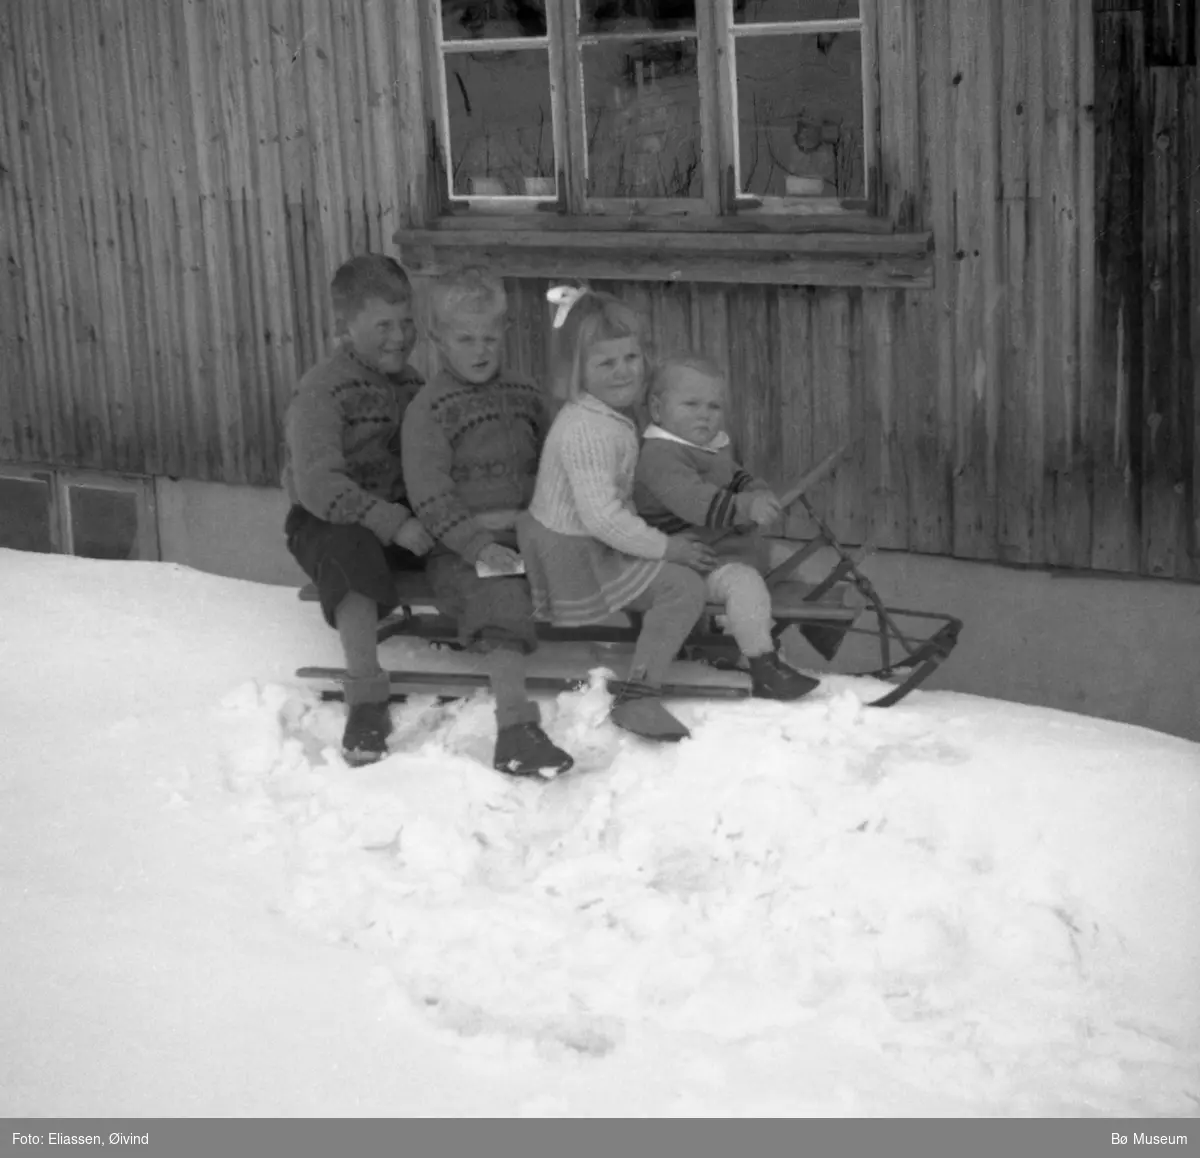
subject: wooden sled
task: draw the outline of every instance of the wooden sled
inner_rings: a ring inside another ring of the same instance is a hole
[[[789,544],[795,548],[764,577],[772,596],[775,642],[793,626],[825,660],[832,660],[848,635],[867,635],[877,640],[878,666],[849,674],[876,678],[896,685],[869,705],[889,708],[922,684],[950,654],[956,644],[963,622],[947,614],[887,607],[859,566],[874,548],[867,544],[851,550],[840,543],[803,493],[831,471],[845,448],[830,456],[781,498],[785,507],[801,503],[817,532],[813,539]],[[671,698],[741,699],[750,694],[749,678],[740,668],[740,655],[734,639],[720,629],[723,605],[711,603],[684,645],[663,690]],[[441,649],[460,651],[456,621],[439,613],[425,575],[405,572],[397,576],[398,609],[380,623],[379,641],[400,637],[423,640]],[[628,612],[607,623],[567,629],[544,621],[537,624],[538,639],[548,644],[578,644],[632,649],[642,626],[640,613]],[[411,694],[434,694],[446,699],[459,698],[488,685],[487,675],[477,671],[389,671],[395,701]],[[587,671],[537,671],[540,652],[531,660],[530,691],[552,694],[581,687],[587,681]],[[824,579],[812,584],[795,578],[797,570],[822,549],[831,549],[837,560]],[[310,667],[298,670],[297,677],[336,684],[345,676],[341,669]],[[302,587],[300,599],[317,601],[315,585]],[[341,699],[339,690],[325,690],[323,699]]]

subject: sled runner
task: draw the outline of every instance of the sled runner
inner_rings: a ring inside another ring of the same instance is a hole
[[[879,666],[851,673],[895,683],[893,689],[871,702],[870,706],[891,707],[924,682],[952,652],[963,624],[948,614],[887,607],[859,566],[874,549],[867,543],[854,550],[843,545],[813,507],[804,493],[833,470],[846,448],[833,453],[780,498],[785,509],[800,503],[817,533],[806,542],[788,541],[789,554],[765,576],[772,598],[775,643],[793,626],[824,659],[832,660],[850,634],[875,637]],[[740,656],[733,638],[720,629],[723,606],[711,603],[685,644],[662,692],[669,698],[741,699],[750,694],[749,680],[739,667]],[[638,612],[625,612],[602,624],[568,629],[539,621],[537,637],[548,645],[586,645],[583,671],[539,671],[539,662],[554,667],[552,646],[532,656],[528,686],[532,692],[556,693],[585,685],[588,667],[611,666],[598,649],[632,650],[641,626]],[[398,609],[380,623],[379,641],[399,636],[428,642],[440,651],[461,651],[455,621],[438,613],[425,577],[418,572],[397,575]],[[393,699],[402,700],[409,694],[434,694],[447,699],[460,698],[488,684],[483,672],[446,669],[445,659],[434,652],[435,661],[422,670],[390,671]],[[824,548],[832,551],[837,560],[822,580],[810,584],[794,577],[800,567]],[[296,673],[301,678],[335,684],[345,675],[339,668],[306,667]],[[299,597],[310,602],[318,599],[314,585],[303,587]],[[326,689],[322,698],[341,699],[338,690]]]

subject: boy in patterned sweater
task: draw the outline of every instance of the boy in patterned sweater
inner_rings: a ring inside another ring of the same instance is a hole
[[[404,480],[415,512],[435,542],[426,570],[440,610],[458,620],[460,642],[480,657],[496,702],[497,733],[494,768],[516,776],[565,771],[574,762],[541,731],[539,711],[526,692],[526,656],[538,646],[532,603],[517,547],[515,524],[533,494],[542,445],[551,422],[545,399],[538,387],[504,372],[500,366],[507,302],[502,284],[473,269],[438,280],[431,289],[431,335],[444,367],[419,393],[406,412],[401,439]]]
[[[423,381],[406,363],[415,342],[411,284],[399,264],[384,255],[368,254],[353,258],[338,269],[330,287],[340,346],[303,377],[287,410],[284,485],[292,504],[285,525],[288,549],[317,586],[325,621],[338,630],[345,657],[347,717],[342,748],[350,764],[368,763],[385,755],[391,728],[388,706],[389,682],[377,659],[378,620],[397,606],[395,571],[420,569],[433,542],[407,505],[399,456],[400,421]]]
[[[635,474],[634,503],[644,521],[666,534],[689,534],[712,547],[718,559],[706,579],[709,600],[724,603],[730,630],[748,663],[755,696],[793,701],[813,690],[819,682],[791,669],[777,653],[772,638],[771,598],[761,573],[767,566],[765,546],[759,529],[781,516],[780,503],[767,484],[740,467],[729,451],[730,438],[723,428],[726,388],[724,376],[714,362],[697,354],[667,358],[657,369],[651,383],[648,402],[652,424],[646,428]]]

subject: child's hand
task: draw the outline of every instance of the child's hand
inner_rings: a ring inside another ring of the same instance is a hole
[[[782,507],[777,497],[769,491],[756,491],[738,497],[743,497],[748,500],[745,504],[746,517],[757,526],[765,526],[777,520],[783,513]]]
[[[520,574],[523,561],[519,553],[498,543],[491,543],[482,549],[477,556],[477,563],[492,571],[507,575]]]
[[[717,560],[715,553],[708,545],[686,534],[669,536],[665,558],[668,562],[678,563],[704,574],[710,571],[716,566]]]
[[[413,554],[420,556],[425,554],[431,550],[434,544],[432,538],[418,519],[414,517],[408,520],[396,533],[393,538],[393,543],[404,548]]]

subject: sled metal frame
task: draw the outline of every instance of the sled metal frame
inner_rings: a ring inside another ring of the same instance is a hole
[[[879,667],[847,674],[894,682],[896,686],[867,705],[884,708],[897,703],[922,684],[953,651],[963,624],[952,615],[886,606],[859,566],[874,550],[868,543],[852,550],[840,543],[803,494],[794,500],[802,505],[819,533],[801,544],[764,577],[772,594],[775,643],[790,627],[820,631],[833,648],[824,654],[830,660],[847,634],[874,636],[879,646]],[[379,642],[395,637],[415,638],[452,650],[461,650],[456,621],[437,612],[425,575],[417,572],[397,575],[398,608],[379,624]],[[718,604],[711,604],[681,650],[680,659],[702,661],[722,670],[740,670],[738,649],[732,637],[720,630],[715,621],[724,609]],[[641,613],[626,612],[627,624],[563,628],[540,620],[537,625],[538,640],[549,643],[634,644],[641,629]],[[430,693],[451,699],[487,684],[485,677],[425,671],[388,673],[394,686],[411,694]],[[839,560],[824,579],[814,586],[790,580],[797,568],[823,548],[832,548]],[[697,698],[742,698],[747,692],[730,687],[696,684],[671,688],[673,694]],[[865,604],[861,609],[823,601],[830,594],[855,588]],[[338,669],[306,668],[297,673],[303,678],[337,679]],[[577,686],[570,681],[542,679],[548,691]],[[315,602],[318,594],[311,583],[299,592],[302,599]],[[904,631],[897,620],[916,621],[921,626]],[[874,616],[874,627],[858,625],[863,614]],[[328,692],[325,698],[340,699],[340,693]]]
[[[854,550],[843,545],[813,507],[806,495],[800,494],[793,500],[802,506],[818,533],[803,543],[764,577],[772,593],[775,624],[772,635],[777,646],[783,633],[794,625],[804,634],[805,628],[826,627],[847,635],[874,636],[879,647],[879,667],[845,674],[896,682],[893,689],[866,705],[890,708],[922,684],[953,651],[964,623],[948,614],[887,606],[859,565],[875,551],[869,541]],[[789,579],[803,563],[824,548],[831,548],[839,559],[826,577],[800,597],[799,605],[781,596],[800,586]],[[710,631],[699,638],[690,637],[684,649],[697,648],[694,657],[723,666],[736,661],[739,652],[731,636]],[[817,602],[840,586],[855,588],[865,602],[860,612]],[[840,610],[851,621],[842,626],[837,617],[822,615],[825,610]],[[896,620],[917,621],[921,626],[905,631]],[[874,616],[874,627],[858,625],[863,614]]]

